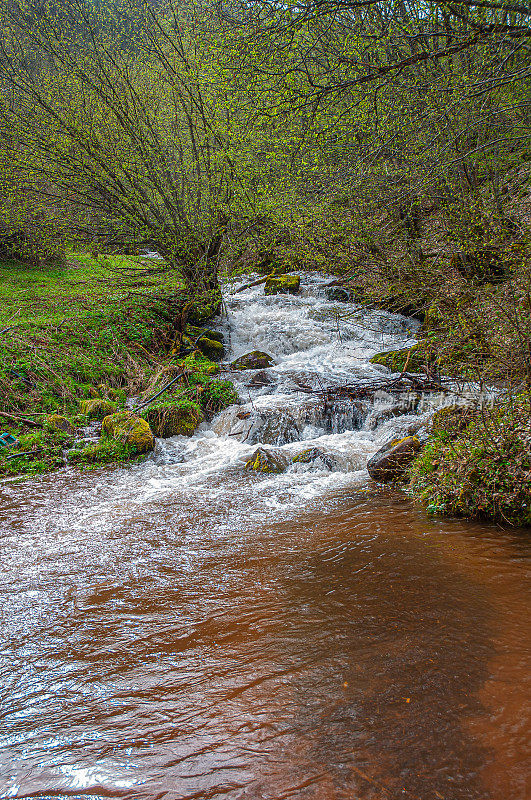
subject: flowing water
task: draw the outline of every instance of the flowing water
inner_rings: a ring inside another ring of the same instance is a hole
[[[397,315],[359,310],[358,316],[341,319],[353,307],[326,301],[317,278],[308,278],[297,297],[264,297],[260,288],[229,297],[223,328],[234,358],[256,348],[270,353],[277,363],[267,370],[236,375],[242,404],[225,410],[191,437],[158,441],[155,453],[139,465],[81,473],[70,469],[21,484],[5,482],[1,487],[0,797],[264,800],[393,800],[525,800],[528,677],[525,533],[456,521],[430,520],[398,492],[379,489],[369,482],[365,462],[387,439],[423,428],[431,410],[449,400],[439,397],[379,395],[371,402],[344,399],[327,403],[307,389],[352,384],[385,376],[386,369],[368,363],[372,353],[410,343],[416,324]],[[260,445],[287,469],[281,474],[253,473],[242,467]],[[293,462],[305,450],[307,459]]]

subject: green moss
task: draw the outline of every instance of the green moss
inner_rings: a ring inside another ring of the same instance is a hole
[[[198,349],[209,359],[212,361],[219,361],[223,358],[224,352],[224,348],[223,344],[213,339],[202,337],[197,344]]]
[[[107,437],[115,439],[123,444],[128,446],[134,454],[142,454],[154,449],[154,438],[150,427],[146,420],[139,416],[127,411],[123,411],[105,417],[103,421],[103,432]]]
[[[300,287],[300,277],[296,275],[280,275],[282,276],[275,277],[271,276],[266,279],[264,291],[266,295],[283,294],[294,294],[298,292]]]
[[[245,465],[245,469],[248,470],[269,473],[280,473],[284,471],[284,465],[268,451],[262,448],[258,448]]]
[[[92,464],[117,463],[131,460],[137,456],[137,451],[135,447],[107,437],[102,437],[98,443],[76,450],[71,450],[68,454],[68,459],[71,464]]]
[[[201,395],[201,406],[208,412],[218,412],[229,406],[239,402],[239,398],[232,382],[227,380],[212,380],[207,383]]]
[[[17,437],[17,442],[13,446],[0,449],[0,475],[5,476],[20,474],[38,474],[65,466],[64,450],[72,439],[67,433],[58,430],[46,429],[25,433],[21,432],[15,428],[11,428],[13,435]]]
[[[69,435],[74,435],[74,429],[70,421],[65,417],[61,415],[55,414],[47,417],[46,421],[46,425],[49,429],[63,432]]]
[[[196,402],[183,398],[176,402],[170,400],[156,403],[151,406],[142,413],[155,435],[162,438],[172,437],[177,435],[192,436],[203,417],[202,411]]]
[[[370,359],[370,363],[375,364],[379,364],[385,366],[393,372],[401,372],[405,370],[412,372],[420,372],[425,371],[428,357],[424,343],[420,343],[409,348],[378,353]]]
[[[81,413],[89,419],[103,420],[104,417],[114,413],[117,409],[117,404],[107,400],[97,398],[87,400],[82,400],[79,405]]]

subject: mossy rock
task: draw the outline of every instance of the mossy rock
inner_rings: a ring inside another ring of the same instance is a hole
[[[284,472],[285,466],[280,459],[276,457],[269,451],[263,448],[258,448],[253,454],[250,459],[246,462],[245,467],[246,470],[276,474]]]
[[[415,436],[409,436],[403,439],[391,441],[382,447],[367,463],[367,469],[371,478],[379,482],[387,483],[399,480],[404,474],[409,465],[411,464],[422,447],[420,440]]]
[[[185,405],[181,403],[166,403],[158,406],[153,406],[145,411],[144,415],[155,436],[162,438],[166,438],[178,435],[188,436],[192,436],[198,426],[203,419],[203,415],[199,408],[192,403]]]
[[[216,362],[222,359],[225,352],[223,343],[207,337],[202,337],[197,343],[197,347],[203,355],[210,360]]]
[[[129,447],[137,454],[146,453],[154,449],[154,437],[151,429],[147,421],[141,417],[130,412],[124,411],[106,416],[103,420],[103,431],[108,437],[113,438],[125,445]]]
[[[335,463],[334,458],[317,448],[313,447],[304,450],[292,459],[293,464],[299,463],[308,464],[318,462],[328,469],[333,470]]]
[[[413,347],[379,353],[373,356],[370,360],[370,364],[377,364],[385,366],[393,372],[402,372],[407,366],[407,370],[411,372],[421,372],[425,371],[427,357],[426,350],[421,342]]]
[[[117,404],[108,400],[97,398],[87,400],[82,400],[80,403],[80,412],[90,419],[102,420],[107,416],[113,414],[117,409]]]
[[[223,335],[221,332],[210,329],[201,328],[196,326],[191,325],[187,325],[185,329],[185,335],[189,337],[193,340],[196,340],[201,337],[205,337],[212,340],[219,342],[223,345],[224,339]]]
[[[294,275],[284,275],[276,277],[269,276],[265,283],[265,295],[288,294],[295,294],[299,291],[300,285],[300,276]]]
[[[263,370],[275,365],[274,359],[268,354],[262,351],[256,350],[241,356],[235,360],[230,365],[231,369],[236,370],[245,370],[258,369]]]
[[[75,430],[73,426],[69,420],[65,417],[57,414],[53,414],[46,418],[46,427],[52,430],[58,431],[68,434],[66,435],[72,436],[75,434]]]

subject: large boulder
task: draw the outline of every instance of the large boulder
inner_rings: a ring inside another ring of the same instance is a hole
[[[154,449],[155,442],[153,434],[147,421],[141,417],[129,411],[123,411],[106,416],[103,420],[103,431],[109,438],[113,438],[130,447],[133,452],[137,454],[146,453]]]
[[[63,416],[56,414],[52,414],[46,418],[46,427],[51,430],[59,431],[67,434],[72,437],[75,433],[75,430],[73,426],[67,418]]]
[[[231,369],[236,370],[246,370],[257,369],[262,370],[272,366],[276,363],[270,355],[261,351],[255,350],[239,357],[230,364]]]
[[[283,275],[278,277],[270,276],[266,279],[264,291],[266,295],[285,294],[295,294],[299,291],[300,285],[300,277],[295,275]]]
[[[253,454],[249,460],[245,463],[245,469],[255,471],[269,473],[282,473],[285,469],[285,465],[281,459],[269,451],[260,447]]]
[[[81,413],[91,419],[102,420],[107,416],[112,414],[117,411],[117,404],[108,400],[100,398],[93,398],[95,399],[83,400],[80,403],[80,409]]]
[[[199,408],[194,404],[160,403],[162,404],[153,406],[146,410],[143,414],[155,436],[162,438],[166,438],[178,435],[192,436],[198,426],[203,419],[203,415]]]
[[[403,439],[391,441],[382,447],[367,463],[367,467],[370,477],[379,482],[385,483],[395,481],[401,477],[422,447],[420,440],[415,436],[409,436]]]

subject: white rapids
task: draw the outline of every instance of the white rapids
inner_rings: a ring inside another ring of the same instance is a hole
[[[219,377],[234,380],[242,404],[225,409],[209,422],[203,422],[191,439],[180,436],[158,441],[154,452],[140,464],[78,476],[76,490],[72,494],[71,471],[35,479],[31,497],[39,502],[41,525],[51,532],[85,530],[130,524],[135,511],[156,515],[161,507],[182,508],[183,524],[198,512],[217,519],[246,520],[274,512],[275,517],[321,503],[343,491],[361,489],[368,484],[367,460],[387,441],[422,427],[436,408],[455,401],[451,396],[435,394],[396,398],[383,392],[372,401],[342,400],[328,405],[320,396],[301,391],[301,387],[322,388],[352,384],[391,375],[385,367],[370,364],[370,358],[377,352],[413,345],[419,323],[401,316],[326,299],[323,276],[304,276],[299,295],[265,296],[262,286],[226,296],[226,310],[219,327],[224,333],[228,353]],[[257,377],[257,370],[236,372],[227,368],[231,360],[256,349],[269,353],[276,363]],[[287,468],[280,474],[256,473],[243,470],[246,462],[260,445],[272,452]],[[309,463],[293,462],[294,456],[315,447],[321,455]]]

